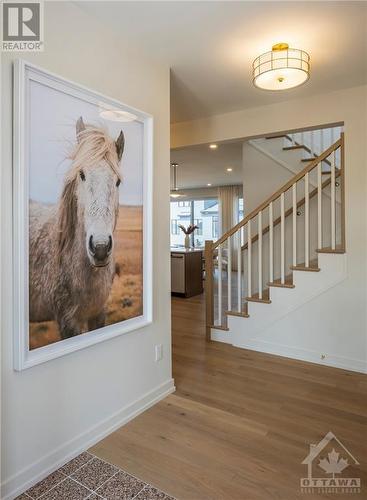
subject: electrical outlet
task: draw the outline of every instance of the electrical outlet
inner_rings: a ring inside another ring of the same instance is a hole
[[[159,344],[155,346],[155,361],[157,362],[161,360],[162,360],[163,356],[163,345],[161,344]]]

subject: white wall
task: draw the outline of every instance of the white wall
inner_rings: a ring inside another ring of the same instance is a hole
[[[93,442],[104,434],[172,389],[170,339],[169,214],[169,70],[133,52],[122,32],[120,39],[113,38],[105,28],[73,4],[64,2],[46,2],[45,7],[45,52],[38,54],[24,54],[24,58],[49,70],[152,114],[155,120],[154,135],[154,256],[154,286],[153,325],[19,373],[13,371],[12,332],[12,222],[11,218],[12,162],[12,55],[3,54],[2,67],[2,145],[2,263],[2,322],[1,327],[3,344],[2,371],[3,382],[2,403],[2,498],[10,498],[9,494],[23,488]],[[154,345],[160,343],[164,345],[164,359],[157,364],[154,360]]]
[[[189,122],[179,123],[171,127],[171,147],[177,147],[242,138],[261,137],[270,134],[344,122],[345,139],[346,205],[346,235],[348,275],[346,280],[304,305],[266,333],[267,339],[272,337],[278,346],[278,353],[287,352],[284,345],[291,342],[293,347],[302,346],[303,352],[320,352],[320,345],[332,358],[348,360],[344,365],[355,366],[357,370],[362,366],[367,367],[366,316],[366,212],[366,177],[367,85],[300,99],[290,100],[283,103],[249,109]],[[282,337],[277,337],[277,333],[282,329]],[[311,336],[307,334],[311,329],[315,333]]]

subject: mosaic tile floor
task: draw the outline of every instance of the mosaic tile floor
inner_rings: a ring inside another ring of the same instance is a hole
[[[82,500],[86,499],[91,500],[175,500],[174,498],[122,470],[117,467],[106,462],[89,453],[85,452],[75,458],[15,499],[18,500]]]

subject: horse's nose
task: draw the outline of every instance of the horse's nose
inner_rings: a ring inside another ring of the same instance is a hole
[[[107,258],[111,252],[112,248],[112,239],[111,234],[107,240],[100,240],[94,241],[93,236],[90,236],[89,241],[89,248],[94,258],[98,262],[104,262]]]

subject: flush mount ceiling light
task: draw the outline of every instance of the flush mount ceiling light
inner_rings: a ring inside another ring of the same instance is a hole
[[[231,172],[234,170],[230,167],[226,169],[227,172]]]
[[[255,59],[253,63],[253,82],[255,86],[261,89],[273,91],[285,90],[296,87],[303,84],[309,79],[310,69],[310,57],[308,53],[299,49],[289,48],[288,44],[284,43],[280,43],[272,46],[272,51],[264,53]]]
[[[218,145],[216,144],[210,144],[209,147],[210,149],[214,149],[213,150],[218,148]]]

